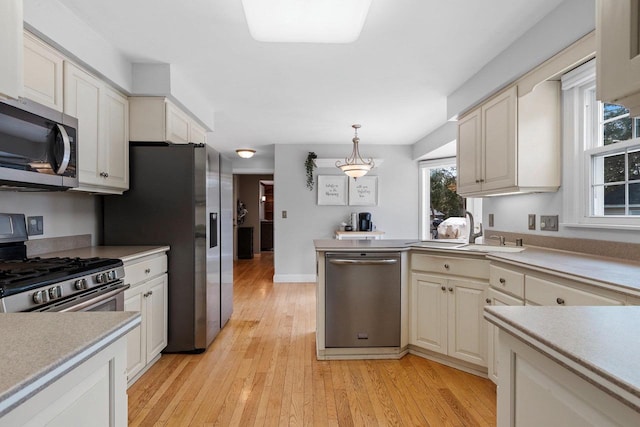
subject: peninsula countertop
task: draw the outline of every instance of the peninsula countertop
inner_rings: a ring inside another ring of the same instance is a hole
[[[485,318],[489,321],[547,356],[578,375],[586,379],[636,410],[640,413],[640,360],[637,356],[640,352],[640,306],[607,307],[551,306],[500,306],[498,307],[485,307]]]
[[[131,312],[66,312],[64,313],[16,313],[0,314],[0,335],[4,341],[0,349],[0,362],[4,367],[0,380],[0,417],[63,376],[140,324],[140,314]]]

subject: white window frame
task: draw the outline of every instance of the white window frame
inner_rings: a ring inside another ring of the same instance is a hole
[[[583,227],[587,228],[640,230],[640,216],[593,216],[593,202],[591,198],[591,187],[593,180],[592,155],[597,154],[622,151],[640,143],[640,138],[597,148],[597,139],[602,126],[594,124],[599,120],[600,111],[592,90],[595,86],[595,59],[562,76],[563,105],[563,208],[565,221],[562,225],[568,227]]]
[[[420,220],[419,227],[419,232],[420,240],[431,240],[430,215],[430,183],[431,169],[457,166],[455,157],[450,157],[446,158],[419,161],[419,216]],[[466,198],[466,209],[474,215],[476,231],[479,230],[479,225],[482,221],[482,198]]]

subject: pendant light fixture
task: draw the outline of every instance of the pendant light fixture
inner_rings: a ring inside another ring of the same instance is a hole
[[[359,140],[357,130],[362,126],[359,124],[355,124],[351,126],[354,128],[355,134],[354,138],[352,139],[353,143],[353,150],[350,156],[346,158],[343,164],[340,164],[340,160],[336,162],[336,167],[340,168],[345,174],[352,178],[356,179],[365,175],[375,166],[373,159],[369,158],[365,161],[360,155],[358,147]]]
[[[254,155],[256,151],[252,149],[237,149],[236,152],[241,158],[250,158]]]

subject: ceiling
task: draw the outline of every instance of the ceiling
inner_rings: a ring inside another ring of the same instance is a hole
[[[259,153],[272,152],[274,144],[349,144],[353,135],[352,123],[363,124],[359,134],[362,144],[412,144],[446,122],[446,97],[540,19],[560,4],[563,0],[374,0],[359,40],[350,44],[265,43],[251,39],[240,0],[59,0],[120,50],[133,62],[169,63],[208,99],[215,112],[215,130],[211,143],[222,152],[231,153],[237,147],[255,148]]]

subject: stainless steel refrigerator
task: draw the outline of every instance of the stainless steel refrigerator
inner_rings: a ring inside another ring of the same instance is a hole
[[[233,310],[233,254],[232,223],[233,207],[231,162],[209,147],[202,144],[132,143],[130,145],[130,189],[121,196],[105,196],[103,203],[103,240],[105,245],[169,245],[168,262],[168,344],[164,352],[200,352],[206,349],[229,319]]]

